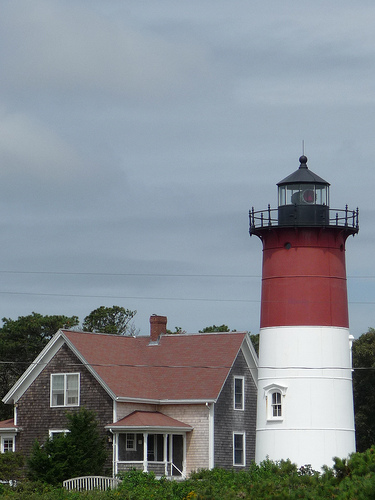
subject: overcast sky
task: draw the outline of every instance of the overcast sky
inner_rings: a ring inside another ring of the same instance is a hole
[[[375,5],[373,0],[335,1],[161,0],[2,0],[0,7],[0,218],[1,229],[0,262],[0,317],[16,318],[31,313],[77,315],[82,319],[99,305],[118,305],[138,311],[134,322],[143,335],[149,333],[149,316],[154,313],[168,316],[168,328],[181,327],[190,333],[212,324],[258,333],[259,324],[261,269],[261,241],[248,235],[248,211],[277,205],[276,183],[298,168],[304,139],[309,168],[331,183],[331,208],[360,207],[360,234],[347,242],[347,268],[351,332],[356,337],[375,324],[374,212],[375,102]]]

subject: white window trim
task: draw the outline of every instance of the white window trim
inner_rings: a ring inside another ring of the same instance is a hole
[[[244,432],[240,432],[234,431],[232,440],[233,446],[233,466],[238,467],[242,467],[246,466],[246,433]],[[243,463],[239,464],[240,463],[235,463],[235,436],[237,435],[241,435],[243,439],[242,438],[243,450]]]
[[[54,373],[50,375],[50,407],[58,408],[71,407],[75,407],[80,406],[80,373],[78,372],[74,372],[70,373]],[[53,405],[53,383],[52,381],[54,376],[64,376],[64,404],[62,405]],[[66,391],[67,383],[67,376],[70,375],[78,375],[78,393],[77,404],[67,404],[67,389]]]
[[[15,452],[15,442],[16,442],[15,438],[15,434],[5,434],[1,435],[1,453],[9,452],[4,450],[4,441],[7,440],[12,440],[13,443],[12,448],[12,452]]]
[[[245,407],[245,380],[244,376],[236,376],[238,375],[234,376],[233,387],[233,406],[234,410],[241,411],[243,411]],[[236,380],[241,380],[242,382],[242,404],[241,408],[236,408],[236,400],[235,396],[236,396],[235,388]]]
[[[129,432],[131,433],[126,433],[125,438],[125,445],[126,451],[136,451],[137,449],[137,434],[135,433],[133,433]],[[134,436],[133,437],[133,447],[128,447],[128,440],[127,436],[130,435]]]
[[[71,431],[67,429],[50,429],[49,432],[49,436],[50,440],[52,438],[54,434],[64,434],[64,436]]]
[[[285,399],[287,388],[286,386],[282,386],[278,384],[271,384],[265,387],[264,387],[266,403],[267,421],[280,421],[284,420],[285,412]],[[273,416],[272,398],[272,394],[276,392],[281,393],[281,416]]]

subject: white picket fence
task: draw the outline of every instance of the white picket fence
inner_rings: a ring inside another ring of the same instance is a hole
[[[101,476],[84,476],[70,479],[63,482],[63,486],[68,490],[85,491],[97,489],[103,491],[109,489],[113,489],[117,487],[121,481],[119,479]]]

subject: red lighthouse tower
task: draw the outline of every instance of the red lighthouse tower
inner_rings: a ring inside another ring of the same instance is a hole
[[[299,169],[278,183],[278,208],[250,212],[250,235],[257,235],[263,243],[262,293],[261,304],[256,459],[261,462],[266,456],[276,460],[288,458],[300,465],[311,464],[316,468],[331,463],[333,456],[344,457],[355,450],[354,420],[345,258],[345,245],[347,237],[358,232],[358,211],[334,210],[329,209],[329,183],[308,169],[306,156],[301,156]]]

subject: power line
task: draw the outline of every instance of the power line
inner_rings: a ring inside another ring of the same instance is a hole
[[[105,295],[87,294],[79,294],[75,293],[70,294],[45,292],[28,292],[6,291],[0,291],[0,295],[28,295],[35,296],[58,297],[75,298],[73,297],[82,298],[92,298],[136,300],[149,300],[172,301],[180,301],[215,302],[252,303],[261,303],[261,299],[235,299],[201,298],[191,297],[186,298],[180,297],[162,297],[140,296]],[[348,301],[348,304],[365,305],[374,305],[375,301]],[[276,301],[272,301],[272,303],[276,303]]]
[[[222,299],[200,298],[189,298],[167,297],[150,297],[130,296],[108,295],[96,295],[74,294],[53,293],[31,292],[20,292],[4,291],[0,291],[0,294],[19,295],[45,296],[60,297],[68,297],[91,298],[100,298],[117,299],[152,300],[184,301],[216,302],[260,302],[259,300],[247,299]]]
[[[123,273],[115,272],[117,273],[103,272],[82,272],[60,271],[27,271],[5,270],[0,270],[0,274],[20,274],[45,275],[90,276],[107,276],[112,277],[116,276],[147,277],[175,277],[179,278],[183,277],[200,278],[242,278],[240,279],[254,278],[258,279],[262,277],[261,275],[233,274],[207,274],[199,273],[195,274],[187,273]],[[348,275],[347,279],[375,279],[375,275]]]
[[[89,367],[100,367],[107,368],[118,367],[141,368],[160,368],[183,369],[187,368],[192,369],[230,369],[232,366],[222,365],[213,366],[209,365],[171,365],[159,364],[155,365],[145,364],[121,363],[86,363],[81,362],[77,363],[70,363],[66,366],[73,368],[82,366]],[[259,366],[258,369],[290,370],[348,370],[359,371],[364,370],[375,371],[375,367],[359,367],[321,366],[317,367],[299,366],[276,367],[274,366]],[[15,365],[38,366],[46,366],[50,362],[44,362],[32,363],[24,361],[0,361],[0,365]]]
[[[47,271],[28,271],[0,270],[0,274],[26,274],[49,275],[60,275],[83,276],[121,276],[144,277],[190,277],[197,278],[195,277],[232,278],[261,278],[261,275],[250,275],[228,274],[204,274],[176,273],[120,273],[98,272],[81,272]]]

